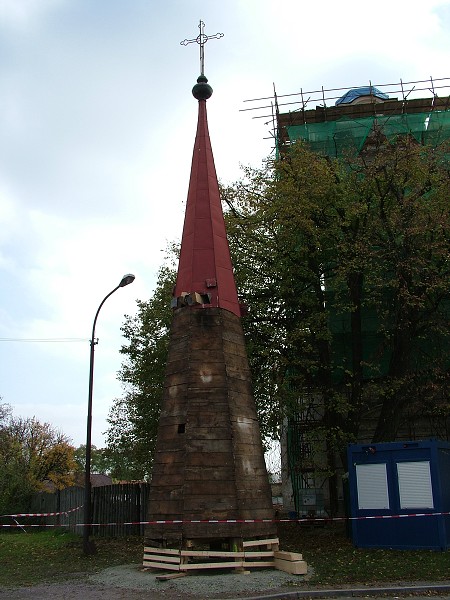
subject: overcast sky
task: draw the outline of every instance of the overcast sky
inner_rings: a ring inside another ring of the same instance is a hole
[[[197,104],[190,91],[199,73],[199,45],[180,46],[180,41],[197,37],[200,17],[206,23],[205,34],[225,33],[222,39],[208,41],[205,47],[205,72],[215,92],[208,102],[209,125],[218,176],[225,183],[238,179],[240,164],[259,166],[272,147],[267,119],[253,119],[244,100],[272,95],[274,82],[278,95],[324,88],[346,87],[450,77],[450,1],[360,0],[309,2],[291,0],[0,0],[0,397],[13,406],[15,415],[47,421],[68,435],[76,446],[85,442],[89,367],[89,343],[94,315],[103,297],[129,272],[136,274],[135,283],[116,292],[103,306],[96,328],[93,442],[102,447],[107,414],[114,398],[122,394],[116,375],[120,365],[121,327],[125,314],[134,314],[137,300],[150,297],[167,242],[180,240],[197,116]],[[79,341],[35,341],[74,338]]]

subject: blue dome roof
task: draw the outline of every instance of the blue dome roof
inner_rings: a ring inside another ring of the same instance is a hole
[[[385,100],[389,99],[388,95],[373,87],[365,86],[367,87],[361,87],[349,90],[340,98],[336,101],[335,105],[345,104],[349,104],[359,97],[372,95],[380,99]]]

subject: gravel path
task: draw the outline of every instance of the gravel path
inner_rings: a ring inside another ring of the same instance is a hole
[[[297,586],[304,581],[304,577],[291,575],[277,570],[260,570],[245,574],[228,573],[197,575],[197,574],[162,582],[157,580],[155,574],[148,571],[144,572],[137,564],[109,568],[82,581],[70,581],[62,583],[33,586],[25,588],[0,589],[0,600],[144,600],[177,600],[181,598],[198,600],[219,599],[236,599],[296,590],[293,584]]]
[[[190,600],[262,600],[267,596],[281,600],[288,598],[322,596],[344,600],[366,600],[370,597],[383,599],[409,597],[415,600],[448,600],[450,596],[450,581],[433,584],[427,583],[403,584],[399,583],[386,586],[327,590],[308,587],[308,576],[294,576],[275,570],[256,570],[248,574],[226,573],[212,573],[201,575],[196,574],[163,582],[156,580],[156,574],[142,571],[140,565],[135,564],[105,569],[97,574],[89,576],[80,574],[78,578],[61,583],[49,584],[18,588],[0,588],[0,600],[177,600],[181,599]]]

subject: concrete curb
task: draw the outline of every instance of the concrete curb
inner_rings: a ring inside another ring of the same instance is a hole
[[[450,594],[450,584],[430,584],[428,585],[425,584],[421,585],[376,587],[349,588],[296,590],[298,591],[271,594],[262,596],[246,597],[245,600],[294,600],[298,598],[333,598],[359,596],[373,596],[394,595],[417,594],[433,592],[436,593]]]

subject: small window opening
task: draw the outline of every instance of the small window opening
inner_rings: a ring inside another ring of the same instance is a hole
[[[178,427],[178,432],[179,434],[184,433],[185,433],[185,427],[186,427],[184,423],[183,424],[179,424]]]

